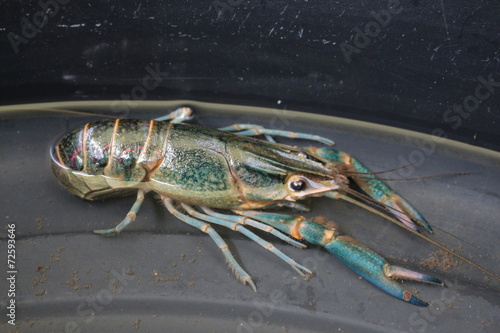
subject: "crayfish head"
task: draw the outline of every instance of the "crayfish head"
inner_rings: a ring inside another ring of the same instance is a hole
[[[348,183],[347,178],[341,175],[338,175],[334,178],[330,178],[314,175],[309,175],[295,174],[288,177],[286,181],[286,185],[287,195],[285,200],[293,201],[303,199],[307,197],[314,197],[321,196],[328,192],[332,192],[344,188]]]

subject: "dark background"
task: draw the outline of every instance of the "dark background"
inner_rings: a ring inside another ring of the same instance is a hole
[[[387,10],[389,1],[271,1],[213,0],[192,2],[178,1],[94,1],[88,3],[64,0],[68,4],[49,9],[46,24],[17,45],[17,53],[13,44],[13,34],[22,36],[35,14],[44,12],[37,1],[1,1],[0,50],[0,103],[4,105],[44,101],[118,99],[132,91],[148,73],[147,67],[160,69],[161,84],[140,98],[152,100],[171,99],[189,99],[210,102],[261,106],[326,114],[384,124],[430,133],[436,128],[442,128],[449,138],[500,151],[500,86],[466,118],[457,116],[452,121],[444,118],[448,109],[474,95],[479,75],[500,82],[500,5],[498,1],[400,1],[400,14],[392,14],[390,21],[371,37],[368,45],[346,59],[340,45],[347,43],[353,47],[356,26],[363,30],[375,21],[370,11]]]

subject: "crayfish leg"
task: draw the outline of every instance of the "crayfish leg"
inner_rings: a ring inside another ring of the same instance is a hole
[[[229,218],[224,218],[216,217],[198,212],[188,205],[182,204],[183,209],[191,216],[197,219],[224,226],[228,228],[239,232],[246,236],[287,263],[303,277],[307,279],[312,275],[311,271],[302,265],[301,265],[285,254],[272,244],[261,238],[251,231],[246,228],[240,223],[234,222]]]
[[[162,195],[161,194],[161,199],[169,212],[180,220],[208,234],[216,244],[222,252],[226,259],[230,268],[232,269],[237,278],[241,280],[244,284],[248,283],[253,290],[256,291],[256,287],[250,276],[240,265],[236,260],[230,251],[226,242],[221,237],[212,227],[211,225],[193,217],[183,214],[174,207],[171,199]]]
[[[193,111],[191,108],[187,107],[181,107],[176,110],[164,116],[153,119],[156,121],[169,121],[172,123],[181,123],[185,121],[190,120],[193,118]]]
[[[136,219],[136,215],[138,212],[144,200],[145,191],[140,189],[137,193],[137,198],[129,212],[127,214],[124,220],[121,221],[116,227],[109,229],[97,230],[92,231],[97,234],[109,236],[115,235],[115,234],[120,232]]]
[[[298,248],[306,248],[307,246],[282,233],[274,228],[268,225],[249,218],[244,216],[232,215],[218,213],[212,210],[207,207],[200,207],[206,214],[215,218],[226,220],[233,222],[239,225],[247,225],[271,234],[280,239]]]
[[[232,132],[239,135],[248,136],[252,136],[265,135],[267,140],[271,142],[275,143],[271,136],[276,136],[289,138],[296,139],[302,139],[316,141],[322,143],[326,145],[334,145],[335,143],[331,140],[327,138],[315,135],[304,133],[283,130],[267,129],[262,126],[253,124],[235,124],[225,127],[218,129],[222,131]]]

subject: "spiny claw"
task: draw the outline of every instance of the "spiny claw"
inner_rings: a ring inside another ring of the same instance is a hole
[[[420,232],[419,227],[422,227],[432,234],[433,230],[424,217],[405,200],[384,183],[377,178],[371,171],[355,158],[344,152],[329,148],[322,148],[308,147],[306,151],[328,162],[333,163],[339,172],[351,178],[359,186],[372,198],[385,206],[387,210],[398,218],[404,224],[415,231]]]

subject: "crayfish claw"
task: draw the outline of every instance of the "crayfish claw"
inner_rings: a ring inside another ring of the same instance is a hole
[[[390,265],[385,259],[366,247],[358,243],[350,237],[342,236],[338,236],[335,240],[325,245],[326,249],[337,257],[346,265],[370,282],[395,297],[415,305],[425,307],[429,306],[429,303],[420,299],[404,288],[395,279],[401,279],[417,281],[427,283],[444,286],[444,283],[438,278],[413,271],[397,266]]]
[[[382,181],[371,171],[358,160],[352,156],[344,152],[330,148],[317,148],[311,147],[303,150],[308,152],[334,166],[344,174],[354,181],[371,199],[379,207],[384,208],[394,215],[402,223],[411,229],[417,232],[421,232],[420,228],[426,229],[429,233],[433,232],[432,228],[422,215],[403,198]],[[345,195],[336,196],[330,193],[329,197],[346,199]]]

